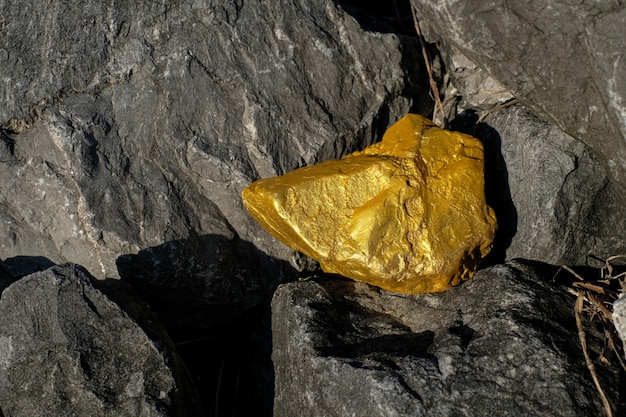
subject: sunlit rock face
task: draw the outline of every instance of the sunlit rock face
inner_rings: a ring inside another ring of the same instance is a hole
[[[242,199],[250,213],[266,230],[287,245],[319,261],[323,271],[342,275],[396,292],[415,293],[443,291],[471,277],[480,262],[490,250],[496,228],[495,212],[485,203],[482,143],[471,136],[439,129],[430,121],[418,115],[409,114],[388,129],[381,142],[342,158],[295,170],[283,176],[258,180],[244,190]]]

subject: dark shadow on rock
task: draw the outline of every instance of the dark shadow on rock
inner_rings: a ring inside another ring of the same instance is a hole
[[[285,261],[275,259],[260,251],[250,243],[236,238],[232,239],[221,235],[193,235],[184,240],[169,241],[161,245],[144,249],[137,254],[120,256],[116,261],[120,277],[132,286],[151,307],[174,338],[181,334],[209,329],[229,323],[250,308],[269,302],[275,289],[280,283],[295,279],[297,272]]]
[[[476,335],[476,331],[472,328],[461,321],[461,322],[454,325],[448,328],[448,332],[457,336],[458,336],[461,344],[461,346],[465,351],[469,344]]]
[[[27,275],[37,272],[45,270],[55,265],[56,264],[49,259],[42,256],[17,256],[5,259],[4,261],[0,262],[0,293],[13,282]]]
[[[369,0],[365,1],[353,0],[336,0],[334,1],[358,21],[363,29],[374,32],[391,33],[415,36],[415,30],[412,17],[410,0],[393,0],[389,2],[384,2],[377,0]]]
[[[353,343],[340,343],[330,346],[325,350],[320,351],[321,356],[330,356],[346,358],[356,358],[369,355],[417,356],[422,357],[432,356],[427,353],[427,349],[434,342],[434,332],[430,331],[425,331],[417,333],[388,334],[364,339]]]
[[[253,308],[226,325],[217,327],[209,331],[189,336],[194,339],[177,341],[176,347],[187,366],[202,398],[206,414],[212,416],[271,416],[274,396],[274,371],[271,359],[272,342],[269,305],[261,305]]]
[[[123,282],[128,283],[153,310],[172,338],[191,375],[202,399],[206,415],[223,416],[271,416],[274,392],[274,374],[271,358],[270,302],[274,291],[279,284],[296,278],[297,272],[287,262],[275,259],[260,251],[249,242],[217,235],[203,235],[166,243],[142,250],[138,254],[120,256],[117,261],[118,270]]]
[[[385,357],[390,356],[415,356],[433,359],[428,351],[434,340],[434,333],[430,331],[415,333],[410,328],[393,317],[373,310],[355,301],[350,295],[352,291],[352,285],[345,285],[346,281],[329,274],[320,274],[314,278],[327,292],[330,302],[312,302],[309,307],[317,313],[315,319],[319,331],[325,333],[325,337],[319,339],[327,343],[315,347],[321,356],[330,356],[357,359],[367,356]]]
[[[484,122],[478,123],[478,115],[473,111],[463,111],[450,123],[450,129],[456,131],[469,134],[479,139],[483,143],[485,162],[485,191],[487,203],[494,209],[498,223],[498,229],[494,241],[492,250],[482,265],[489,266],[504,262],[506,255],[506,251],[510,245],[517,231],[517,224],[518,218],[516,209],[511,196],[507,166],[501,151],[501,138],[497,131]]]
[[[515,258],[510,261],[514,264],[519,264],[524,266],[533,270],[536,276],[541,277],[546,281],[550,280],[556,285],[563,282],[557,279],[560,275],[559,271],[560,267],[555,265],[539,261],[520,258]]]
[[[0,262],[0,268],[10,276],[18,278],[37,272],[45,270],[55,265],[51,260],[43,256],[17,256],[5,259],[4,261]]]
[[[158,318],[146,303],[141,299],[130,285],[118,279],[110,279],[100,280],[90,277],[92,285],[107,296],[110,300],[114,302],[131,318],[137,323],[151,340],[158,341],[167,358],[171,362],[170,367],[175,374],[174,379],[180,383],[175,393],[180,417],[204,408],[202,398],[193,377],[193,373],[189,371],[189,366],[177,348]],[[205,411],[204,416],[211,415]]]
[[[177,333],[177,340],[172,340],[161,324],[158,318],[129,284],[120,280],[110,279],[101,281],[93,279],[93,285],[104,293],[134,319],[151,338],[163,341],[171,352],[173,360],[182,360],[187,371],[186,375],[178,375],[177,380],[182,381],[189,380],[193,388],[186,391],[187,401],[199,401],[206,416],[271,416],[274,392],[274,377],[271,359],[271,334],[269,305],[261,305],[250,309],[228,323],[207,329]]]

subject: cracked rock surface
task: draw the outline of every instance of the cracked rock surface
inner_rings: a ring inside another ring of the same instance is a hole
[[[513,262],[479,271],[472,280],[443,293],[406,296],[386,292],[367,285],[320,277],[282,285],[277,291],[272,304],[273,322],[273,357],[276,375],[274,416],[334,416],[357,415],[380,416],[488,416],[492,415],[523,416],[595,416],[601,406],[577,342],[577,333],[573,313],[573,297],[552,282],[553,269],[539,264]]]

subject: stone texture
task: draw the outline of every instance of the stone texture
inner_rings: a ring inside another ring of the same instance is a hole
[[[625,202],[620,189],[608,176],[595,152],[570,136],[563,133],[556,128],[537,119],[523,109],[519,108],[490,117],[487,121],[500,133],[502,140],[502,152],[507,164],[511,186],[512,198],[517,208],[518,227],[517,232],[507,253],[508,258],[524,257],[556,264],[594,264],[593,259],[603,259],[626,251],[626,243],[623,238],[626,228],[626,219],[621,208]],[[514,142],[506,137],[514,132],[517,138]]]
[[[429,119],[409,113],[388,129],[380,142],[340,159],[298,169],[279,177],[258,180],[243,191],[244,203],[250,212],[267,230],[286,244],[319,261],[324,272],[339,274],[393,291],[412,293],[443,291],[471,277],[479,264],[490,250],[496,227],[496,220],[492,209],[485,204],[482,143],[471,136],[439,129]]]
[[[280,0],[259,3],[238,1],[118,2],[53,0],[26,6],[19,2],[1,2],[0,29],[0,179],[0,251],[5,258],[23,255],[43,256],[56,263],[70,261],[83,265],[97,277],[134,277],[136,281],[148,275],[141,288],[166,288],[174,279],[193,284],[187,298],[200,293],[199,302],[251,305],[267,298],[277,283],[295,273],[283,262],[269,262],[272,258],[287,261],[294,253],[265,234],[244,210],[239,196],[242,189],[256,178],[280,174],[300,166],[340,156],[371,143],[392,122],[407,112],[420,92],[421,71],[413,53],[415,40],[366,31],[332,0],[291,2]]]
[[[604,266],[600,260],[626,251],[626,243],[623,238],[626,231],[626,219],[621,208],[626,202],[620,189],[608,176],[600,160],[592,150],[581,142],[563,132],[555,126],[539,119],[522,106],[518,105],[490,113],[479,126],[474,126],[478,115],[467,112],[460,114],[453,123],[456,127],[472,133],[483,141],[485,148],[486,189],[487,201],[496,211],[499,229],[494,244],[493,256],[495,260],[521,258],[532,259],[554,264]]]
[[[91,285],[88,273],[78,265],[65,264],[26,276],[4,289],[0,299],[0,315],[2,322],[0,329],[0,415],[18,417],[51,415],[130,416],[199,416],[203,415],[184,368],[167,339],[155,338],[147,333],[116,304]],[[153,320],[149,325],[156,329],[157,325]]]
[[[337,416],[356,415],[379,416],[545,416],[598,416],[602,406],[585,365],[578,339],[573,312],[574,298],[552,280],[555,269],[544,265],[515,262],[479,271],[472,280],[443,293],[414,295],[397,295],[363,284],[320,277],[283,285],[277,290],[272,304],[273,340],[273,359],[276,375],[274,416]],[[595,364],[610,400],[615,404],[617,389],[607,387],[617,382]],[[593,356],[603,347],[589,340]]]
[[[626,48],[626,37],[622,29],[626,13],[626,5],[611,1],[591,2],[563,2],[535,0],[523,2],[510,2],[502,0],[444,1],[410,0],[416,9],[426,36],[430,42],[438,42],[444,50],[455,48],[505,86],[536,114],[555,123],[562,130],[586,143],[601,157],[608,172],[618,183],[623,191],[626,187],[626,147],[624,139],[626,135],[626,73],[622,64]]]
[[[624,345],[625,350],[626,348],[626,297],[622,292],[621,297],[614,301],[613,306],[613,313],[612,317],[614,322],[615,327]]]
[[[442,85],[447,101],[452,104],[463,109],[485,110],[489,110],[505,102],[514,98],[510,91],[499,82],[493,78],[490,74],[453,47],[448,45],[445,56],[445,70],[449,77],[448,81],[452,83],[452,88],[448,85]]]
[[[622,237],[626,232],[626,218],[620,209],[626,202],[619,187],[608,176],[599,157],[592,149],[562,131],[553,124],[541,120],[521,105],[493,110],[511,95],[505,92],[497,94],[485,88],[491,78],[485,70],[479,68],[453,47],[447,47],[445,58],[452,86],[445,89],[446,97],[456,96],[451,114],[451,128],[472,134],[482,140],[485,147],[486,192],[488,203],[496,210],[499,226],[489,262],[500,262],[505,259],[526,258],[557,264],[589,265],[600,268],[607,257],[626,251],[626,244]],[[476,125],[479,115],[483,117],[482,122]]]

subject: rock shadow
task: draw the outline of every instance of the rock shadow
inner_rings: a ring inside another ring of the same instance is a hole
[[[14,282],[23,277],[39,271],[43,271],[55,265],[56,264],[46,257],[42,256],[17,256],[8,258],[1,262],[0,263],[0,295],[3,290]]]
[[[358,0],[335,0],[335,3],[342,7],[344,10],[356,19],[364,30],[375,32],[392,33],[403,35],[415,36],[415,29],[412,17],[411,6],[410,0],[393,0],[389,2],[383,2],[375,0],[360,1]]]
[[[116,261],[122,282],[127,284],[150,306],[171,337],[193,380],[201,398],[207,416],[271,416],[274,396],[274,372],[271,360],[272,342],[270,315],[271,298],[278,285],[296,278],[298,272],[287,262],[268,256],[248,242],[219,235],[193,235],[186,239],[167,242],[161,245],[144,249],[137,254],[120,256]]]
[[[486,123],[478,121],[478,115],[473,110],[467,110],[458,114],[456,118],[450,122],[450,129],[472,135],[481,141],[484,147],[485,169],[485,192],[487,204],[494,209],[498,223],[498,227],[491,252],[484,261],[482,265],[486,267],[504,262],[506,258],[506,252],[517,232],[518,214],[512,199],[509,183],[509,176],[505,160],[501,152],[501,138],[498,132]]]
[[[417,333],[412,331],[410,327],[390,315],[382,313],[359,303],[353,295],[353,282],[344,280],[335,275],[323,274],[315,276],[315,281],[325,289],[330,302],[311,302],[310,307],[315,313],[316,330],[325,335],[317,340],[324,343],[314,346],[320,356],[328,356],[351,359],[357,362],[365,357],[376,358],[384,361],[387,357],[400,356],[414,356],[434,359],[427,351],[434,341],[434,332],[429,330]]]
[[[236,237],[232,238],[220,235],[191,235],[187,239],[170,241],[157,246],[143,249],[136,254],[121,255],[116,262],[121,279],[132,286],[157,314],[172,336],[220,326],[230,322],[252,307],[269,302],[274,291],[279,284],[296,278],[297,272],[289,263],[269,256],[251,244]]]

